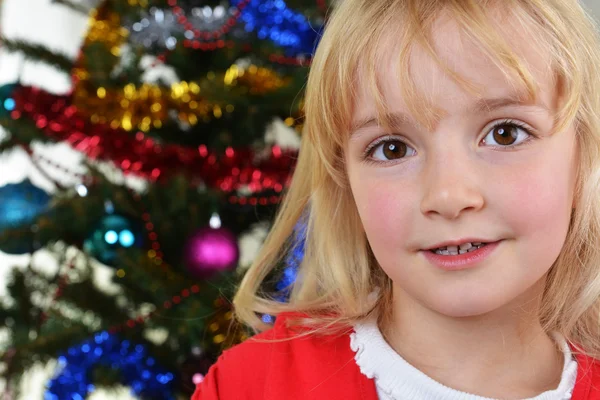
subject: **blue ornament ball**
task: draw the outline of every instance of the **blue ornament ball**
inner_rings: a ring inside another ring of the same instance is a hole
[[[135,222],[131,219],[119,214],[107,214],[101,220],[90,236],[84,243],[84,250],[89,253],[103,263],[109,265],[113,265],[117,258],[118,250],[125,250],[133,247],[138,248],[142,246],[142,236],[139,224]]]
[[[25,180],[16,184],[8,184],[0,188],[0,234],[10,229],[21,228],[29,228],[41,214],[47,211],[50,207],[51,196],[43,190],[34,186],[29,180]],[[0,251],[11,254],[24,254],[34,251],[31,235],[27,235],[26,240],[18,243],[13,243],[10,241],[3,242]]]
[[[6,229],[15,228],[27,225],[33,223],[39,215],[48,209],[51,196],[43,190],[34,186],[29,180],[25,180],[17,184],[8,184],[0,188],[0,232]]]

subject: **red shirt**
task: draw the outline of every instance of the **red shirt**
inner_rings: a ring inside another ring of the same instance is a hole
[[[349,333],[337,336],[316,336],[296,337],[290,340],[272,342],[272,340],[296,336],[286,326],[284,321],[288,315],[283,314],[278,317],[274,327],[223,353],[217,362],[210,369],[203,382],[199,384],[191,400],[304,400],[308,399],[341,400],[378,400],[374,381],[361,373],[354,359],[355,353],[351,350]],[[600,400],[600,361],[584,356],[576,355],[578,366],[577,377],[572,400]]]

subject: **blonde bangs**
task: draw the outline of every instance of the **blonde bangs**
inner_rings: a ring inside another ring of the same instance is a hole
[[[377,67],[392,56],[398,71],[397,84],[413,118],[424,127],[431,128],[445,115],[422,93],[418,91],[410,73],[411,54],[417,44],[458,84],[468,93],[479,96],[483,89],[451,69],[436,52],[432,37],[434,23],[441,17],[450,18],[458,24],[464,37],[470,39],[503,73],[509,83],[529,100],[538,99],[538,85],[524,59],[517,54],[492,19],[492,11],[509,27],[522,26],[535,47],[548,52],[558,97],[554,128],[557,133],[575,125],[580,157],[580,167],[576,194],[577,204],[566,242],[548,277],[541,316],[544,329],[562,332],[568,340],[579,345],[588,354],[600,358],[600,182],[600,74],[600,40],[593,20],[576,0],[341,0],[330,17],[312,63],[305,98],[305,126],[299,158],[293,180],[270,233],[256,260],[245,275],[234,301],[238,318],[259,331],[268,328],[256,314],[295,311],[307,313],[311,318],[303,322],[327,327],[351,324],[374,312],[385,318],[390,308],[391,282],[377,264],[371,252],[347,181],[343,152],[352,128],[355,101],[361,90],[367,89],[383,127],[391,128],[391,106],[385,99],[383,88],[391,83],[383,81]],[[287,243],[301,215],[307,215],[305,253],[290,303],[278,303],[261,291],[263,280],[275,270],[287,251]],[[382,53],[390,46],[380,46],[391,35],[396,42],[394,55]],[[376,298],[366,301],[376,288],[380,289]]]
[[[378,119],[384,127],[390,129],[393,125],[391,107],[386,101],[381,88],[390,82],[382,82],[377,66],[390,55],[381,52],[389,46],[381,46],[385,36],[395,36],[397,55],[398,87],[406,101],[410,113],[419,124],[431,130],[445,114],[442,110],[438,109],[417,89],[410,72],[411,53],[418,44],[446,73],[469,94],[479,97],[483,89],[451,69],[437,54],[431,39],[433,22],[442,15],[447,15],[459,24],[465,36],[471,39],[503,73],[516,92],[524,94],[523,100],[536,101],[539,89],[538,85],[523,59],[516,54],[491,21],[490,15],[484,11],[492,2],[478,3],[461,1],[429,1],[413,0],[398,2],[385,8],[373,8],[379,13],[372,13],[373,20],[366,19],[357,22],[356,29],[346,22],[343,26],[347,29],[329,37],[330,41],[338,43],[338,47],[329,51],[320,59],[328,62],[321,64],[321,77],[318,98],[307,95],[307,104],[313,99],[315,108],[323,107],[315,122],[315,140],[332,140],[326,144],[342,147],[348,137],[354,111],[352,107],[359,90],[359,78],[361,76],[376,110]],[[512,18],[525,29],[538,46],[550,50],[552,67],[557,86],[563,87],[568,97],[562,99],[555,124],[557,131],[566,129],[573,121],[580,104],[582,74],[573,54],[574,44],[560,40],[567,31],[559,31],[556,25],[546,19],[555,17],[555,13],[544,13],[529,2],[514,0],[494,1],[499,7],[504,19]],[[326,103],[319,103],[318,99],[328,99]]]

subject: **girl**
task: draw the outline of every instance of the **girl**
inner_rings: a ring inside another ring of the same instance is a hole
[[[195,391],[194,400],[286,399],[600,399],[600,167],[600,43],[594,24],[576,0],[342,0],[333,12],[315,55],[307,86],[305,131],[294,181],[260,256],[245,276],[234,301],[238,318],[263,333],[224,353]],[[287,250],[297,221],[306,223],[305,255],[289,302],[281,303],[265,293],[263,284],[269,281]],[[274,328],[260,320],[263,314],[278,315]]]

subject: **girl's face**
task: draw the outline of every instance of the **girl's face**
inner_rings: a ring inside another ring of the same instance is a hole
[[[496,66],[468,39],[459,35],[457,26],[451,20],[438,20],[434,27],[434,44],[442,59],[459,74],[485,89],[480,99],[467,94],[420,49],[413,50],[410,69],[418,89],[447,113],[431,131],[426,131],[411,118],[397,84],[396,60],[390,57],[378,66],[381,82],[386,82],[384,94],[394,113],[407,116],[407,120],[399,119],[394,131],[385,132],[375,119],[376,111],[367,87],[364,83],[355,106],[354,129],[345,148],[348,175],[352,193],[370,245],[379,264],[393,282],[396,304],[407,298],[441,314],[456,317],[480,315],[500,308],[543,288],[543,279],[558,256],[565,240],[571,215],[578,162],[574,128],[552,134],[554,111],[558,104],[557,87],[552,81],[549,56],[515,24],[503,20],[499,31],[505,33],[514,51],[524,58],[540,89],[539,99],[535,102],[516,100],[515,89]],[[440,268],[425,257],[425,250],[442,242],[466,239],[477,238],[490,242],[501,240],[497,248],[485,259],[471,268],[451,271]],[[391,36],[380,54],[397,54]]]

